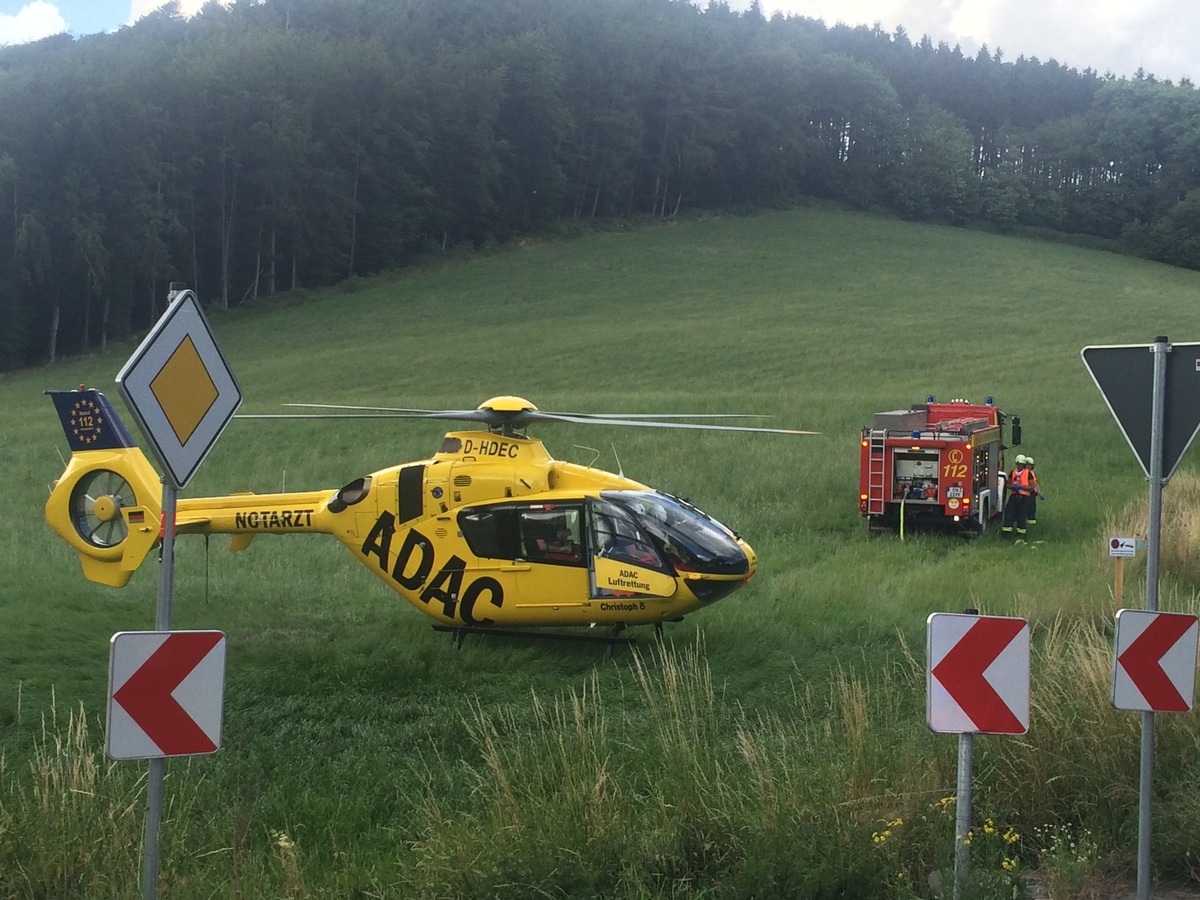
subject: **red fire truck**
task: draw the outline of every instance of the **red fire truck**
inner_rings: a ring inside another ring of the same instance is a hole
[[[907,409],[876,413],[871,427],[862,429],[860,453],[860,483],[859,508],[872,530],[903,530],[913,526],[943,526],[976,535],[985,531],[989,523],[1002,513],[1006,473],[1004,431],[1009,424],[1012,447],[1021,444],[1020,416],[1008,416],[996,407],[990,396],[982,405],[959,399],[940,404],[930,395],[925,403]]]

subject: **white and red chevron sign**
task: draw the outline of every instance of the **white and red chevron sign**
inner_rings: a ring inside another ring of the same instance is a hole
[[[927,715],[930,729],[943,733],[973,733],[1022,734],[1028,730],[1030,705],[1030,634],[1028,622],[1021,618],[935,613],[927,619]]]
[[[1197,656],[1197,617],[1193,615],[1122,609],[1116,615],[1117,623],[1112,703],[1115,708],[1156,712],[1187,712],[1192,708]]]
[[[226,637],[219,631],[175,631],[171,632],[122,632],[113,636],[111,643],[106,753],[113,759],[140,759],[211,753],[219,749],[221,734]]]

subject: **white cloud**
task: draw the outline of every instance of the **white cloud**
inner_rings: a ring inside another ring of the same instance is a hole
[[[1081,70],[1088,67],[1120,76],[1132,76],[1140,66],[1159,77],[1177,80],[1186,76],[1200,83],[1200,47],[1194,37],[1200,30],[1200,4],[1193,0],[1094,0],[1084,5],[1075,0],[818,0],[761,0],[764,11],[822,18],[829,26],[839,21],[852,25],[878,23],[889,33],[902,24],[913,41],[928,33],[935,43],[961,44],[963,52],[973,56],[984,43],[994,52],[999,47],[1009,62],[1022,55],[1046,62],[1051,59]],[[729,0],[732,8],[746,8],[750,0]]]
[[[64,32],[67,28],[67,23],[56,6],[44,0],[34,0],[21,8],[15,15],[0,15],[0,46],[24,43]]]
[[[168,0],[131,0],[131,9],[128,24],[132,24],[142,17],[154,12],[165,4]],[[189,17],[199,12],[207,0],[179,0],[179,11],[181,15]],[[234,0],[218,0],[226,6]]]

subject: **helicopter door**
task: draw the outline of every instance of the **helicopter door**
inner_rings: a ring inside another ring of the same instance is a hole
[[[593,599],[645,597],[667,598],[674,594],[678,585],[672,569],[662,557],[650,537],[630,513],[613,502],[603,499],[595,499],[589,503],[590,540],[589,585]]]
[[[505,587],[506,605],[529,608],[586,606],[589,602],[588,572],[583,539],[583,508],[581,503],[525,503],[510,501],[462,509],[457,516],[459,528],[470,549],[486,567],[491,565]]]
[[[517,579],[518,606],[539,607],[585,606],[588,602],[588,579],[583,540],[583,507],[576,503],[538,503],[516,505],[516,523],[520,538],[519,561],[529,563],[529,569]]]

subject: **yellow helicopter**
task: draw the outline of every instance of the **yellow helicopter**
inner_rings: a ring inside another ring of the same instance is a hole
[[[339,489],[178,499],[174,534],[231,534],[231,551],[245,550],[257,535],[322,533],[337,537],[358,561],[445,630],[504,632],[560,626],[603,626],[610,642],[627,626],[672,622],[733,592],[753,576],[758,558],[740,535],[685,501],[620,475],[552,458],[541,441],[525,434],[531,423],[554,422],[798,434],[806,431],[662,420],[745,416],[665,416],[544,412],[520,397],[498,396],[470,411],[290,404],[322,411],[308,414],[238,415],[238,419],[396,417],[460,420],[480,424],[487,430],[447,432],[433,458],[388,467],[357,478]],[[50,390],[73,454],[54,486],[45,508],[48,523],[78,554],[88,580],[122,588],[163,536],[162,480],[102,392]]]

